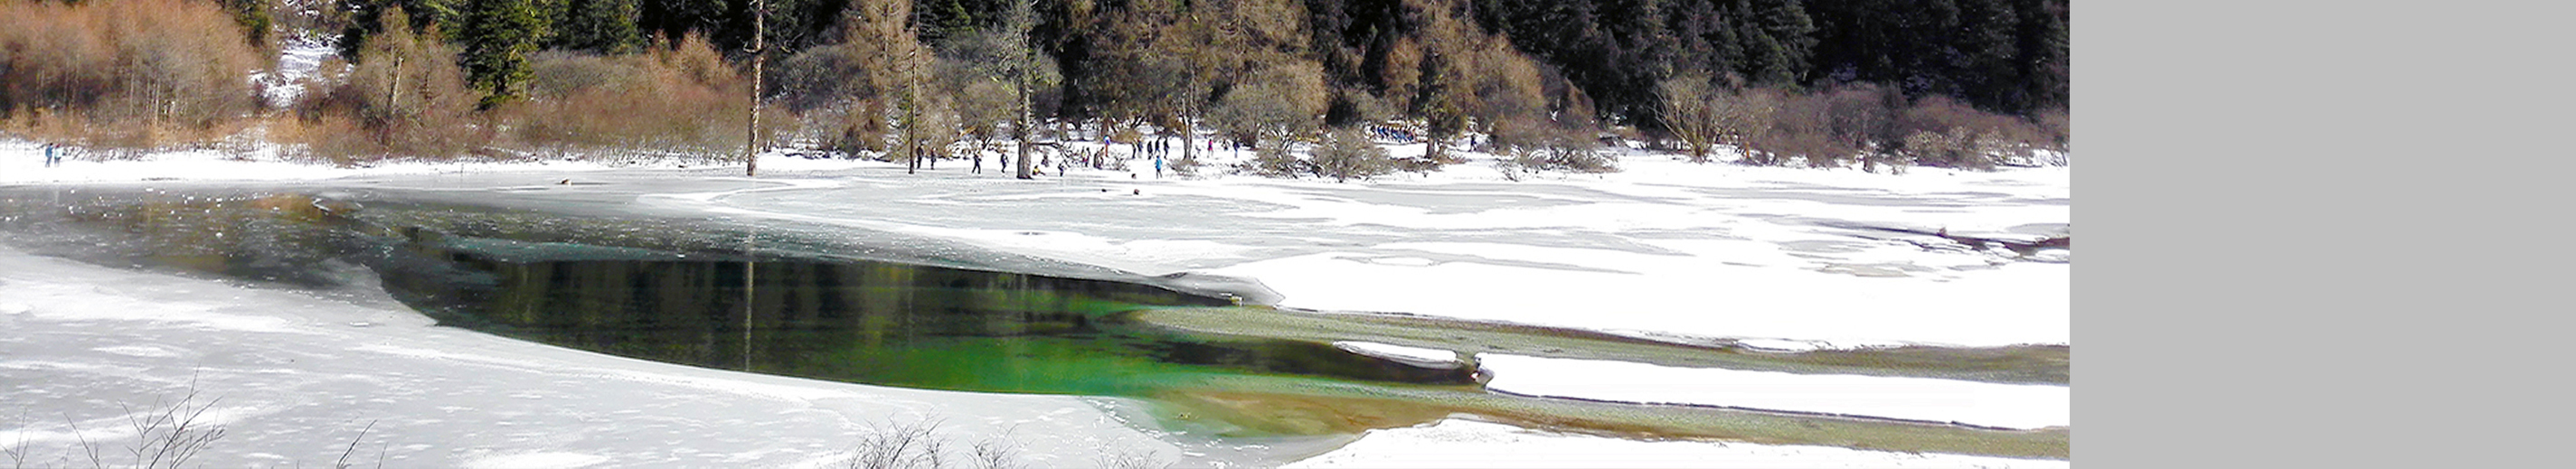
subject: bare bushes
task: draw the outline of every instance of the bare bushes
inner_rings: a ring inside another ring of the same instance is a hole
[[[1022,457],[1020,444],[1012,439],[1009,430],[1000,435],[989,435],[959,449],[950,436],[941,434],[941,421],[925,419],[911,422],[875,423],[854,442],[842,467],[853,469],[937,469],[951,467],[979,469],[1020,469],[1029,467]],[[1112,449],[1096,457],[1102,467],[1150,469],[1164,467],[1157,452],[1126,449]]]
[[[1331,102],[1320,65],[1309,61],[1297,61],[1264,69],[1230,91],[1210,114],[1211,125],[1230,140],[1259,148],[1264,142],[1311,134],[1322,122],[1322,117]]]
[[[527,99],[514,101],[487,111],[476,111],[479,93],[468,88],[453,47],[438,40],[436,30],[413,31],[399,8],[386,12],[385,31],[367,42],[355,67],[326,62],[297,107],[299,122],[276,134],[306,144],[309,153],[343,163],[398,157],[440,159],[499,148],[534,153],[709,158],[732,154],[743,148],[745,108],[742,92],[748,84],[706,41],[690,36],[671,48],[657,48],[642,54],[603,56],[560,51],[541,53],[532,60]]]
[[[1494,145],[1500,148],[1499,155],[1504,158],[1497,164],[1507,178],[1518,180],[1526,174],[1544,171],[1556,171],[1582,173],[1602,173],[1618,171],[1611,156],[1599,151],[1599,143],[1587,128],[1550,121],[1533,119],[1512,119],[1499,124],[1492,136]]]
[[[1370,139],[1367,132],[1357,129],[1343,129],[1328,133],[1315,143],[1307,157],[1301,159],[1294,151],[1297,143],[1286,139],[1265,140],[1255,146],[1255,157],[1235,168],[1237,172],[1269,177],[1297,178],[1311,175],[1343,182],[1353,179],[1366,179],[1395,172],[1398,168],[1397,163],[1386,150]]]
[[[524,149],[557,152],[600,152],[700,158],[714,158],[739,152],[744,147],[747,81],[726,64],[705,40],[693,36],[682,40],[676,48],[655,48],[644,54],[605,56],[556,51],[539,54],[531,65],[530,100],[503,107],[499,117],[508,123],[507,143]]]
[[[1857,164],[1862,170],[1875,172],[1884,167],[1896,172],[1913,165],[1984,170],[2003,164],[2017,164],[2036,149],[2064,149],[2065,120],[2061,112],[2040,115],[2036,121],[1981,111],[1938,96],[1910,100],[1894,89],[1865,83],[1849,84],[1807,94],[1794,94],[1778,89],[1756,88],[1725,92],[1707,90],[1689,77],[1666,82],[1660,89],[1664,98],[1662,113],[1667,134],[1676,139],[1701,162],[1702,148],[1727,143],[1740,152],[1739,163],[1766,166],[1800,163],[1812,167],[1845,167]]]
[[[1242,164],[1237,171],[1267,177],[1285,177],[1292,178],[1316,172],[1312,163],[1299,158],[1292,153],[1292,147],[1289,142],[1282,140],[1271,140],[1256,146],[1254,158]]]
[[[44,139],[72,141],[91,146],[146,149],[220,138],[261,105],[243,73],[266,64],[259,52],[249,45],[230,14],[211,2],[179,0],[100,0],[74,4],[51,2],[0,2],[0,116],[9,119],[9,130]]]
[[[1660,83],[1657,90],[1660,100],[1659,116],[1662,120],[1667,134],[1679,141],[1693,163],[1707,163],[1710,149],[1718,143],[1723,129],[1716,97],[1707,76],[1680,76]]]
[[[328,59],[311,81],[296,108],[301,129],[293,133],[311,154],[343,163],[399,156],[440,158],[451,157],[479,148],[489,142],[492,134],[474,112],[478,94],[467,89],[453,49],[437,39],[436,30],[414,31],[400,8],[390,8],[384,15],[385,31],[366,43],[354,68]]]
[[[1314,152],[1312,159],[1319,177],[1333,177],[1338,183],[1353,178],[1367,178],[1394,172],[1397,167],[1388,152],[1370,139],[1366,132],[1356,129],[1342,129],[1329,134]]]
[[[75,452],[59,459],[64,463],[82,461],[95,468],[174,469],[199,466],[191,461],[226,436],[228,429],[208,415],[223,399],[203,399],[193,385],[176,402],[158,398],[148,407],[136,408],[118,404],[124,413],[123,428],[110,431],[131,434],[132,441],[123,443],[89,439],[88,432],[67,416],[65,422],[79,446],[71,450]],[[27,446],[21,434],[21,440],[0,451],[12,460],[14,467],[28,467],[29,460],[37,457]]]
[[[1866,84],[1859,84],[1791,98],[1782,104],[1771,119],[1772,127],[1756,134],[1757,146],[1783,155],[1771,155],[1773,165],[1785,162],[1783,156],[1795,156],[1811,167],[1839,167],[1877,152],[1891,134],[1893,107],[1902,106],[1903,96],[1892,90]]]
[[[2010,161],[2010,157],[2029,154],[2031,150],[2054,146],[2048,132],[2029,122],[2014,117],[1985,113],[1942,97],[1927,97],[1903,112],[1900,124],[1901,151],[1916,164],[1936,167],[1987,170]]]

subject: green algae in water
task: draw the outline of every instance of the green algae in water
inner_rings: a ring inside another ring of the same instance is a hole
[[[420,262],[388,263],[416,268],[383,270],[389,292],[447,324],[580,349],[673,363],[852,382],[963,391],[1151,397],[1174,389],[1197,388],[1217,377],[1252,374],[1399,384],[1473,385],[1473,368],[1428,368],[1338,350],[1320,342],[1199,335],[1136,323],[1126,313],[1153,307],[1230,305],[1229,300],[1182,293],[1151,285],[867,261],[732,258],[607,260],[591,257],[602,250],[565,248],[582,260],[550,261],[528,246],[512,246],[508,256],[485,255],[494,242],[444,239],[411,245]]]

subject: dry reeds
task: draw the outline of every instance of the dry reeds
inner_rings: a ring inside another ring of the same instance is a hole
[[[266,64],[229,14],[211,2],[176,0],[98,0],[73,4],[49,2],[0,2],[0,117],[6,117],[9,130],[31,137],[110,149],[151,149],[217,140],[239,129],[239,121],[257,112],[261,101],[243,74]]]

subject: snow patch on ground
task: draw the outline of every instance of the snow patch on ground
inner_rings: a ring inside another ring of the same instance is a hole
[[[2071,389],[2063,386],[1998,384],[1921,378],[1901,378],[1843,375],[1816,375],[1703,368],[1684,368],[1614,361],[1547,358],[1485,353],[1479,355],[1481,365],[1494,375],[1488,389],[1517,394],[1625,402],[1706,405],[1893,418],[2024,429],[2071,425]]]
[[[291,106],[304,90],[302,84],[316,74],[322,61],[337,52],[329,41],[297,39],[286,41],[281,49],[274,74],[266,71],[252,73],[251,81],[262,86],[269,104],[280,108]]]
[[[1456,352],[1444,350],[1359,341],[1339,341],[1332,344],[1337,348],[1359,354],[1386,358],[1403,362],[1433,366],[1446,366],[1461,363]]]
[[[1643,441],[1538,431],[1453,417],[1426,426],[1370,431],[1357,442],[1327,454],[1282,466],[1288,468],[1478,468],[1503,469],[1578,468],[1687,468],[1792,469],[1857,468],[2066,468],[2070,462],[1938,454],[1915,454],[1826,447],[1692,441]]]
[[[1105,451],[1180,453],[1174,436],[1128,423],[1137,404],[1120,399],[945,392],[857,385],[689,367],[572,350],[431,325],[415,312],[292,291],[112,268],[31,255],[0,244],[0,304],[17,313],[0,315],[0,386],[0,441],[24,442],[32,467],[74,466],[83,439],[119,448],[134,439],[125,417],[197,392],[196,405],[212,404],[199,422],[224,426],[227,436],[193,461],[209,467],[326,466],[365,427],[362,453],[384,448],[387,467],[788,467],[843,451],[876,422],[940,418],[942,436],[962,444],[1012,431],[1029,467],[1089,467]]]

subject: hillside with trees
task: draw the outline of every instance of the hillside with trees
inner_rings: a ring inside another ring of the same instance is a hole
[[[1597,147],[1617,136],[1709,161],[1731,151],[1741,163],[1767,165],[1988,168],[2034,149],[2064,150],[2068,142],[2068,3],[2061,0],[219,0],[0,0],[0,115],[10,133],[112,148],[165,148],[235,138],[246,129],[329,161],[553,154],[738,158],[746,147],[796,146],[839,155],[927,164],[997,155],[1024,177],[1032,146],[1071,131],[1131,144],[1179,138],[1177,167],[1191,168],[1199,138],[1215,138],[1270,159],[1255,172],[1350,179],[1392,166],[1432,167],[1457,161],[1444,153],[1469,145],[1536,170],[1611,171]],[[270,67],[284,44],[330,43],[337,55],[300,83],[297,103],[268,103],[242,72]],[[1423,154],[1387,155],[1370,142],[1371,132],[1429,139]]]

